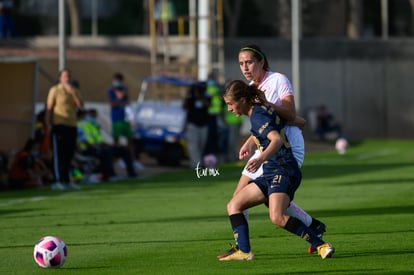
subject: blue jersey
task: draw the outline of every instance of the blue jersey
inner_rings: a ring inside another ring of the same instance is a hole
[[[114,89],[110,88],[108,91],[108,96],[111,101],[118,103],[123,103],[123,105],[121,106],[111,107],[111,117],[112,121],[124,121],[125,119],[126,114],[125,110],[125,106],[128,102],[128,98],[127,91],[126,87],[122,86],[119,90],[126,94],[123,98],[118,98]]]
[[[267,139],[267,134],[271,131],[275,130],[280,134],[284,141],[284,143],[278,151],[265,162],[263,164],[263,177],[268,180],[272,180],[275,175],[283,175],[285,176],[301,178],[301,172],[295,159],[288,141],[283,130],[286,125],[286,121],[278,116],[272,108],[261,105],[254,105],[250,118],[251,124],[251,133],[255,138],[260,151],[264,151],[270,143],[270,139]]]

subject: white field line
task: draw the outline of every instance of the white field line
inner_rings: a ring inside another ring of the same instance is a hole
[[[3,202],[0,203],[0,207],[5,207],[15,205],[23,204],[28,202],[32,202],[41,201],[49,198],[47,197],[46,197],[39,196],[35,197],[20,199],[15,199]]]
[[[363,160],[375,158],[387,156],[399,153],[399,150],[395,149],[385,149],[380,151],[367,153],[365,154],[361,154],[356,157],[356,159],[361,160]]]
[[[394,155],[400,153],[400,150],[394,149],[385,149],[380,151],[374,152],[361,153],[361,154],[355,156],[354,160],[366,160],[379,158],[387,156]],[[332,157],[315,160],[306,160],[305,156],[304,166],[309,165],[331,164],[332,164],[343,161],[341,159],[341,158]]]

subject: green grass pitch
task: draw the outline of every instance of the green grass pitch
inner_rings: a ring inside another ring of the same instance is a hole
[[[241,164],[219,165],[217,172],[198,178],[194,170],[184,169],[139,180],[83,186],[82,191],[62,192],[48,190],[10,191],[0,193],[0,274],[232,274],[414,274],[414,140],[368,140],[352,144],[346,155],[339,155],[334,151],[329,152],[307,153],[303,169],[303,180],[294,201],[314,216],[327,224],[327,232],[324,239],[336,247],[334,258],[323,260],[315,254],[306,254],[307,243],[270,223],[266,207],[260,206],[250,209],[250,230],[252,249],[256,259],[245,262],[220,262],[215,257],[228,249],[233,237],[225,208],[237,182],[242,168]],[[68,246],[68,258],[63,267],[57,270],[46,270],[37,266],[33,259],[33,248],[36,241],[46,235],[60,236]]]

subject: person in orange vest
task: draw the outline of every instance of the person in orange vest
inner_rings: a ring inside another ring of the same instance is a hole
[[[17,153],[13,159],[9,172],[9,183],[11,189],[16,189],[35,188],[45,186],[47,182],[52,182],[53,178],[53,174],[39,157],[40,153],[40,145],[38,141],[34,139],[30,138],[26,142],[25,146]]]

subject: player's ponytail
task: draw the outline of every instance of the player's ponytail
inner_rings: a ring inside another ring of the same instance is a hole
[[[227,84],[224,95],[224,97],[229,97],[236,101],[240,101],[242,99],[240,98],[245,98],[247,102],[249,105],[253,105],[258,103],[262,104],[266,104],[265,103],[262,96],[261,95],[262,92],[259,90],[254,86],[250,86],[243,81],[239,80],[234,80]]]

